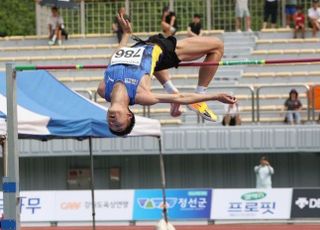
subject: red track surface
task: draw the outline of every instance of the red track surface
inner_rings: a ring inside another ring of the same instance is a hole
[[[233,225],[217,225],[195,226],[175,226],[177,230],[234,230],[288,230],[320,230],[320,224],[316,225],[316,224],[277,224],[241,224]],[[109,226],[105,227],[96,227],[96,230],[152,230],[155,228],[152,226],[132,226],[124,227]],[[78,230],[91,230],[91,227],[25,227],[21,229],[24,230]]]

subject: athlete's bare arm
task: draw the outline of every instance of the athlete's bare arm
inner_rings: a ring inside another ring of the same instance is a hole
[[[182,104],[186,105],[199,102],[208,101],[217,101],[228,104],[233,104],[237,102],[237,100],[235,97],[225,94],[203,94],[189,93],[167,94],[154,94],[150,93],[146,93],[143,97],[136,97],[136,103],[142,105],[151,105],[159,103],[175,103]]]
[[[128,19],[124,19],[123,15],[118,14],[117,16],[119,24],[123,31],[123,35],[118,48],[121,48],[127,46],[127,44],[131,34],[132,34],[132,29],[131,24]]]

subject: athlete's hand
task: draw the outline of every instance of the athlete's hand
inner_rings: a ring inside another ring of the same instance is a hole
[[[180,104],[175,103],[171,103],[170,114],[172,117],[177,117],[181,116],[182,113],[180,109]]]
[[[124,19],[123,15],[118,14],[117,17],[119,23],[124,33],[131,34],[132,32],[132,27],[130,21],[126,19]]]
[[[237,102],[237,99],[233,96],[226,94],[225,94],[221,93],[223,94],[218,94],[217,96],[217,100],[223,103],[228,104],[233,104]]]

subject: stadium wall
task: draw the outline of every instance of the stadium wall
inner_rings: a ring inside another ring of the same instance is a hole
[[[253,168],[259,161],[260,154],[194,154],[190,155],[172,155],[166,156],[167,183],[169,188],[203,188],[207,187],[222,188],[255,188],[255,176]],[[95,181],[97,189],[109,189],[114,188],[110,179],[110,168],[116,168],[120,169],[119,189],[160,188],[160,182],[159,161],[158,156],[96,156],[94,161],[95,167]],[[69,186],[67,182],[69,170],[78,169],[84,170],[89,169],[90,162],[89,157],[79,156],[74,156],[70,157],[51,157],[21,158],[20,163],[20,172],[21,184],[20,186],[22,190],[57,190],[80,189],[88,189],[89,185],[81,187]],[[277,188],[286,187],[320,187],[320,153],[275,153],[273,154],[268,154],[271,164],[275,168],[275,173],[273,177],[273,186]]]

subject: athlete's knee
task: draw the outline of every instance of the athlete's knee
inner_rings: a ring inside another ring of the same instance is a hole
[[[224,44],[220,39],[216,38],[212,38],[210,44],[211,42],[212,51],[222,57],[224,53]]]
[[[216,39],[217,47],[218,45],[218,49],[223,55],[224,51],[224,44],[220,39]]]

